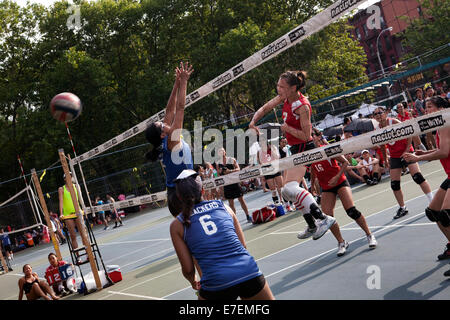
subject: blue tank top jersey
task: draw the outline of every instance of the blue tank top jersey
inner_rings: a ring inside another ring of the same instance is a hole
[[[95,204],[99,205],[103,205],[105,203],[101,200],[100,200]],[[106,212],[104,211],[100,211],[97,213],[103,214]]]
[[[256,277],[262,275],[254,259],[244,247],[237,236],[234,226],[233,219],[224,206],[222,201],[212,200],[214,201],[204,201],[196,205],[190,218],[191,224],[189,227],[185,226],[184,231],[184,239],[191,253],[197,261],[202,271],[201,286],[204,290],[213,291],[222,290]],[[176,217],[180,222],[184,221],[182,213]]]
[[[173,152],[168,149],[168,137],[166,136],[163,140],[163,154],[162,161],[165,167],[166,179],[166,185],[169,187],[176,187],[172,180],[176,179],[181,172],[186,169],[193,169],[193,163],[190,146],[181,138],[182,148],[177,151]]]

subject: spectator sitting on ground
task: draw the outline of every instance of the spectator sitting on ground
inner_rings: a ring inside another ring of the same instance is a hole
[[[36,300],[42,298],[46,300],[59,300],[59,296],[56,296],[54,292],[47,282],[39,279],[38,275],[32,271],[31,265],[25,264],[23,268],[24,277],[20,278],[18,282],[19,290],[19,295],[18,300],[23,300],[23,294],[24,292],[28,300]],[[51,298],[47,296],[50,294]]]
[[[359,162],[356,158],[355,160],[354,154],[350,153],[351,154],[346,154],[345,157],[349,163],[345,170],[345,174],[355,179],[355,180],[359,180],[360,182],[365,183],[365,181],[363,177],[359,175],[359,171],[358,173],[357,168]]]
[[[378,184],[378,183],[381,178],[379,160],[371,156],[367,149],[362,151],[362,160],[358,164],[357,168],[360,174],[369,186]]]
[[[48,259],[50,266],[46,268],[45,276],[49,285],[51,286],[55,294],[65,296],[76,292],[73,287],[73,285],[70,285],[70,281],[74,281],[73,280],[72,276],[64,280],[60,272],[59,268],[68,264],[65,260],[58,260],[58,259],[55,253],[51,253],[48,255]]]

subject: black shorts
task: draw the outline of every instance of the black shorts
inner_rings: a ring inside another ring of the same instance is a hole
[[[239,184],[235,183],[237,184],[233,184],[224,186],[224,195],[225,199],[229,200],[238,198],[244,195]]]
[[[290,149],[289,149],[292,155],[303,152],[309,150],[311,150],[315,148],[315,145],[313,141],[311,139],[311,141],[304,143],[291,146]]]
[[[250,298],[254,296],[260,292],[264,288],[266,280],[265,281],[264,275],[261,275],[223,290],[215,291],[208,291],[200,288],[199,295],[206,300],[236,300],[238,297],[243,298]]]
[[[440,188],[446,191],[450,188],[450,178],[448,178],[441,184]]]
[[[408,166],[408,165],[412,163],[410,163],[406,162],[403,158],[392,158],[391,156],[390,161],[390,168],[393,169],[401,169]]]
[[[346,178],[342,183],[330,189],[324,190],[322,188],[322,192],[328,192],[333,193],[337,195],[338,194],[338,190],[343,187],[350,187],[349,183],[348,182]]]
[[[8,251],[12,251],[11,246],[12,245],[3,245],[4,250],[10,252]]]
[[[281,172],[278,172],[278,173],[271,175],[266,175],[263,177],[267,180],[268,179],[272,179],[276,177],[281,176]]]
[[[182,204],[177,195],[175,187],[167,187],[167,195],[168,207],[171,214],[175,217],[182,211]]]

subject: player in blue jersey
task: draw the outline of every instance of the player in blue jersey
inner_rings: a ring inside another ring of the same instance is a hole
[[[259,269],[254,259],[247,251],[243,232],[234,212],[220,200],[203,201],[203,191],[201,179],[194,170],[184,170],[175,181],[177,194],[182,204],[182,211],[171,224],[170,231],[173,244],[182,268],[183,275],[191,284],[194,290],[199,290],[199,300],[231,300],[239,297],[243,300],[249,299],[256,300],[273,300],[274,297],[262,273]],[[195,272],[196,266],[201,278],[199,282]]]
[[[158,160],[162,157],[162,162],[166,175],[167,197],[169,210],[174,217],[178,215],[181,211],[180,201],[177,198],[173,181],[184,169],[193,169],[193,161],[190,147],[181,137],[181,130],[183,127],[184,111],[186,96],[187,82],[193,70],[187,61],[186,63],[181,63],[179,68],[176,68],[176,79],[173,87],[172,92],[167,104],[163,121],[158,121],[151,124],[146,130],[145,134],[147,139],[150,144],[150,149],[145,158],[153,162]]]

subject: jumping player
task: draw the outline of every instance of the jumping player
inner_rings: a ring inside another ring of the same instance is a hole
[[[277,91],[278,95],[262,106],[254,115],[249,125],[259,135],[259,130],[255,124],[266,114],[279,105],[284,104],[282,109],[284,124],[280,127],[287,140],[292,155],[315,148],[311,135],[311,106],[308,100],[300,91],[306,84],[306,71],[289,71],[280,75],[277,85]],[[303,239],[313,236],[314,241],[318,239],[337,221],[332,217],[324,215],[311,194],[306,190],[299,186],[306,172],[306,167],[301,165],[287,170],[285,183],[282,189],[282,195],[285,201],[292,201],[297,209],[301,212],[308,225],[304,232],[299,233],[298,238]]]
[[[438,257],[441,260],[448,258],[450,258],[450,129],[449,127],[437,130],[436,137],[436,141],[437,149],[426,151],[418,150],[415,154],[411,153],[405,153],[403,157],[407,162],[429,161],[439,159],[447,176],[446,180],[441,185],[435,194],[432,201],[426,209],[425,213],[429,220],[436,223],[448,241],[447,247],[443,254]],[[426,100],[426,113],[429,114],[449,108],[450,104],[446,99],[436,96]],[[446,276],[450,276],[450,269],[443,274]]]
[[[390,155],[390,168],[391,188],[398,203],[399,207],[396,214],[393,218],[397,219],[407,214],[408,212],[404,202],[403,193],[400,184],[400,180],[403,166],[408,168],[414,182],[420,186],[423,192],[427,197],[428,201],[431,202],[432,198],[432,193],[430,185],[423,176],[417,163],[407,163],[401,156],[406,152],[415,152],[411,144],[412,139],[408,138],[389,143],[380,147],[384,149],[387,145]],[[402,122],[397,119],[387,118],[387,114],[383,108],[380,107],[374,110],[374,118],[379,122],[379,127],[382,128]]]
[[[193,70],[188,62],[182,63],[176,69],[176,79],[173,87],[172,92],[167,104],[163,121],[158,121],[151,124],[146,130],[145,134],[147,139],[150,144],[150,151],[146,154],[146,158],[153,162],[158,160],[162,154],[162,163],[165,168],[168,206],[171,213],[175,218],[181,211],[181,205],[176,195],[175,188],[173,181],[183,169],[193,169],[193,161],[190,147],[181,137],[181,131],[183,124],[187,85],[188,80]]]
[[[348,216],[354,220],[361,228],[365,232],[369,245],[370,250],[376,248],[377,244],[375,237],[370,231],[364,216],[356,208],[353,201],[351,189],[345,175],[345,171],[348,164],[347,159],[342,155],[335,158],[313,163],[311,166],[311,181],[314,181],[314,177],[317,177],[322,191],[322,195],[321,206],[324,213],[334,217],[334,209],[338,195]],[[342,237],[338,223],[335,223],[330,229],[338,242],[338,250],[337,255],[340,256],[344,255],[349,245]],[[320,131],[314,128],[312,132],[313,139],[316,147],[323,147]]]
[[[244,235],[234,212],[220,200],[204,201],[202,196],[203,192],[202,182],[194,170],[183,170],[176,180],[176,191],[182,205],[182,211],[170,225],[170,232],[173,244],[181,266],[183,275],[191,284],[194,290],[199,290],[198,295],[199,300],[228,300],[240,298],[244,300],[274,300],[273,295],[262,273],[259,269],[254,259],[246,249]],[[193,266],[197,266],[201,278],[199,282]]]

